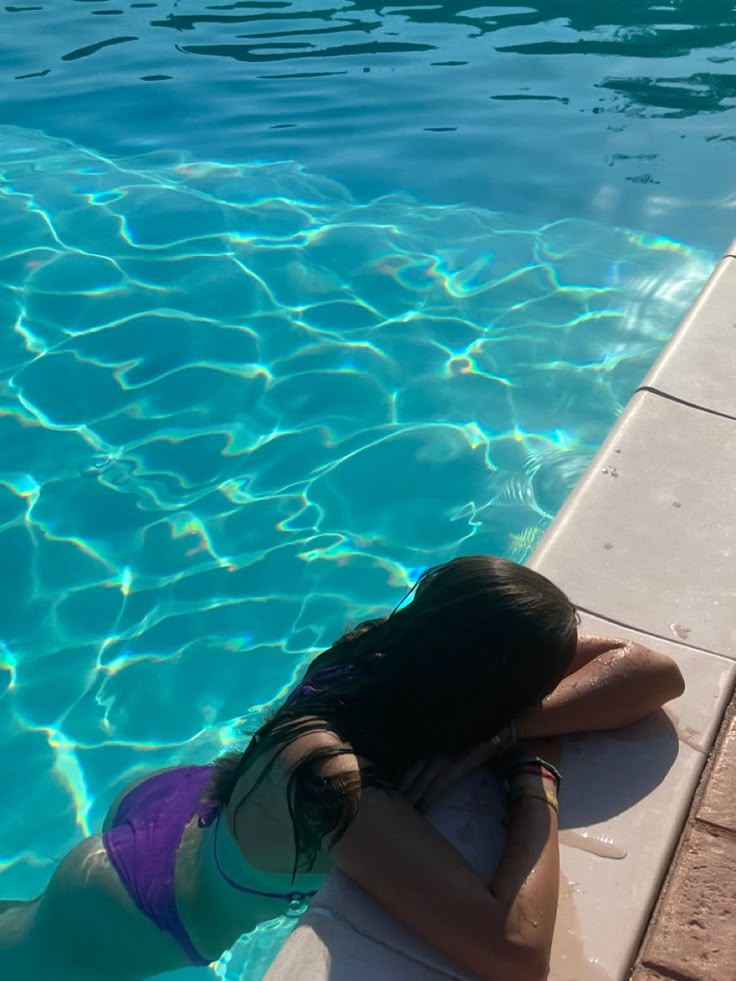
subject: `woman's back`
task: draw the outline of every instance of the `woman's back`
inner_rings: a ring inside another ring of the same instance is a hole
[[[245,772],[236,783],[228,803],[220,808],[214,821],[206,828],[188,827],[179,850],[177,873],[177,897],[183,920],[190,925],[192,939],[199,950],[221,952],[231,946],[240,935],[253,929],[261,922],[289,912],[298,914],[321,885],[332,864],[327,854],[322,852],[310,873],[294,872],[295,859],[294,832],[286,791],[291,765],[317,742],[335,744],[338,738],[329,732],[321,732],[286,745],[273,762],[266,756]]]

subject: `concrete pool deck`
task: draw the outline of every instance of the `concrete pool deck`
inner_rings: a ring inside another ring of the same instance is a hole
[[[674,657],[688,684],[684,695],[658,715],[626,730],[567,739],[563,754],[565,785],[561,805],[561,896],[549,981],[624,981],[634,969],[636,981],[671,978],[681,981],[732,981],[736,976],[736,725],[732,706],[719,738],[719,727],[736,682],[736,510],[732,502],[736,463],[736,248],[730,248],[529,561],[565,589],[581,611],[584,630],[636,639]],[[377,976],[404,981],[436,981],[467,976],[405,930],[344,877],[334,873],[316,898],[267,974],[267,981],[373,981]],[[498,857],[502,808],[499,792],[489,779],[476,774],[459,786],[430,817],[485,877]]]

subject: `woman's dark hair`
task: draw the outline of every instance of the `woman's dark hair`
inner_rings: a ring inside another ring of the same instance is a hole
[[[364,622],[315,658],[291,696],[256,733],[244,753],[230,753],[216,761],[210,797],[227,804],[238,780],[259,758],[268,760],[249,793],[264,779],[281,750],[296,737],[319,730],[334,731],[346,746],[314,749],[291,770],[286,794],[294,828],[296,855],[294,870],[311,868],[326,836],[334,844],[357,811],[361,786],[392,787],[412,764],[424,757],[461,751],[489,738],[553,690],[565,674],[576,649],[578,616],[567,596],[541,574],[505,559],[481,555],[461,557],[425,571],[415,586],[413,599],[387,616]],[[347,752],[370,762],[351,780],[323,777],[324,762]]]

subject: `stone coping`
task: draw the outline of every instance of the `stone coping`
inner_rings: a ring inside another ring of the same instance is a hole
[[[583,630],[635,638],[676,658],[687,680],[686,693],[659,715],[619,733],[603,733],[566,740],[563,761],[566,777],[561,813],[561,898],[549,981],[622,981],[629,977],[736,678],[736,513],[730,501],[736,465],[736,256],[723,259],[530,559],[530,564],[560,584],[583,612]],[[410,981],[465,977],[459,970],[404,929],[343,876],[331,875],[266,975],[267,981],[338,981],[382,976]],[[701,854],[713,874],[723,869],[731,884],[712,905],[723,913],[736,871],[736,832],[732,826],[736,734],[729,734],[727,763],[717,763],[709,780],[714,788],[691,823],[669,889],[702,897],[709,872],[700,870]],[[430,817],[484,877],[489,875],[500,851],[502,834],[497,788],[481,775],[472,775],[433,811]],[[692,977],[698,981],[727,981],[736,957],[720,963],[704,940],[698,948],[676,947],[673,938],[687,928],[685,907],[678,907],[648,939],[638,977]],[[693,962],[710,956],[716,972],[687,974]],[[717,915],[698,927],[702,939],[718,920]]]

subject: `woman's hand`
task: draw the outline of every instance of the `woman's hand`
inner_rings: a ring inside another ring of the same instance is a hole
[[[497,743],[492,740],[482,742],[468,752],[455,757],[441,756],[422,760],[409,769],[402,779],[398,788],[402,795],[420,811],[424,812],[447,792],[468,773],[489,763],[497,754]]]

